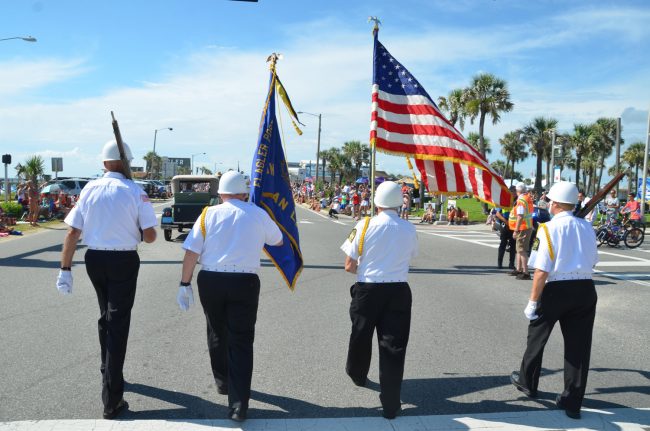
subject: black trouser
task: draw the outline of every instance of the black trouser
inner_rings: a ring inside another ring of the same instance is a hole
[[[330,209],[328,214],[329,214],[330,217],[337,217],[338,213],[339,214],[337,210],[333,209]]]
[[[207,324],[207,341],[215,384],[220,388],[228,391],[229,407],[240,408],[244,411],[248,408],[253,367],[253,346],[260,288],[259,278],[256,274],[211,272],[201,270],[198,275],[197,280],[200,298]]]
[[[564,340],[564,389],[562,397],[567,410],[578,411],[582,404],[586,387],[590,358],[593,326],[596,312],[597,294],[592,280],[572,280],[546,283],[541,297],[540,306],[537,311],[538,319],[531,321],[528,330],[527,347],[522,361],[520,373],[520,382],[531,391],[537,391],[542,363],[544,348],[554,326],[559,320]]]
[[[347,374],[355,381],[365,382],[370,366],[372,350],[372,339],[376,327],[377,330],[379,353],[379,363],[380,399],[385,412],[396,412],[400,407],[400,393],[403,376],[405,356],[409,337],[410,329],[412,297],[410,288],[407,282],[393,283],[364,283],[358,282],[350,288],[352,298],[350,309],[352,325],[346,368]]]
[[[516,243],[513,237],[513,231],[509,229],[507,222],[503,227],[500,234],[500,242],[498,250],[498,266],[501,267],[503,266],[503,260],[506,250],[509,244],[509,268],[515,268]]]
[[[102,396],[103,403],[106,410],[114,409],[123,396],[124,389],[123,366],[126,353],[131,317],[131,310],[133,306],[140,263],[139,257],[136,251],[101,251],[88,249],[85,255],[86,270],[96,292],[101,316],[98,320],[98,331],[101,350]]]

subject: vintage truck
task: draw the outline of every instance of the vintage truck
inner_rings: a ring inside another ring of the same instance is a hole
[[[171,183],[173,203],[171,207],[167,207],[163,209],[161,220],[161,229],[163,230],[165,240],[172,241],[172,230],[177,229],[180,233],[185,228],[191,228],[205,207],[219,204],[220,200],[217,192],[219,180],[216,176],[208,175],[179,175],[172,178]]]

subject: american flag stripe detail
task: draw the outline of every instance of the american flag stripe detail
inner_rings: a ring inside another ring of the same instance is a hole
[[[511,205],[511,196],[502,179],[491,167],[485,158],[465,140],[461,133],[447,120],[421,85],[386,49],[377,39],[375,34],[374,72],[372,93],[370,139],[377,149],[392,154],[412,156],[416,159],[416,165],[422,176],[423,183],[431,191],[449,194],[469,192],[483,201],[504,207]]]

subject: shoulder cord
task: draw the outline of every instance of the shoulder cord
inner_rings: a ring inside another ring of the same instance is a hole
[[[359,256],[361,256],[363,252],[363,249],[365,240],[365,236],[369,225],[370,217],[365,217],[365,221],[363,229],[361,233],[361,234],[359,242]]]
[[[555,257],[555,255],[548,230],[547,226],[543,223],[538,226],[544,231],[544,232],[547,242],[549,250],[549,255],[552,261],[554,261]]]
[[[203,210],[200,217],[200,226],[203,238],[205,241],[206,233],[205,220],[207,211],[209,207],[207,205]]]

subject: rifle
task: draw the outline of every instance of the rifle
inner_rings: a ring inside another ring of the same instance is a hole
[[[576,215],[576,217],[583,218],[587,215],[596,207],[598,203],[604,199],[607,195],[625,175],[625,173],[619,173],[608,183],[602,188],[599,191]]]
[[[111,111],[112,125],[117,144],[120,157],[123,167],[123,172],[122,172],[127,179],[132,179],[130,164],[129,160],[126,156],[124,145],[118,123],[114,115],[113,111]]]

